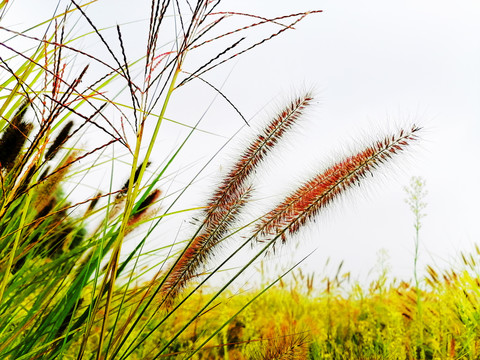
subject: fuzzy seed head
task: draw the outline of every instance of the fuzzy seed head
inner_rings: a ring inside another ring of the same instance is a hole
[[[176,263],[162,286],[162,292],[165,297],[167,306],[171,305],[173,300],[186,285],[191,278],[198,274],[199,268],[205,264],[209,258],[213,256],[218,246],[228,233],[228,231],[236,220],[238,215],[251,196],[252,187],[244,187],[238,190],[238,197],[234,202],[227,204],[223,207],[218,209],[216,214],[202,230],[203,231],[192,240]]]
[[[295,99],[274,118],[252,142],[247,148],[226,176],[212,197],[207,206],[206,219],[207,224],[211,220],[215,221],[217,210],[234,201],[238,196],[238,191],[252,173],[265,157],[285,134],[298,120],[306,107],[310,104],[313,99],[311,95],[308,93]]]
[[[128,223],[128,226],[133,226],[138,223],[141,219],[146,217],[147,213],[147,211],[151,205],[157,201],[161,194],[161,190],[157,189],[156,189],[144,199],[140,205],[136,213],[132,215]]]
[[[49,148],[45,156],[45,160],[50,160],[54,158],[54,157],[58,152],[61,146],[65,143],[69,136],[71,128],[72,128],[74,124],[73,121],[69,121],[62,129]]]
[[[0,140],[0,166],[8,172],[13,168],[20,153],[30,133],[33,129],[33,124],[21,121],[16,124],[12,123],[7,127],[2,136]]]
[[[279,235],[285,243],[287,234],[294,234],[306,223],[313,218],[324,208],[354,185],[359,185],[362,179],[373,173],[377,167],[405,149],[409,144],[417,139],[417,134],[420,128],[414,125],[409,131],[400,130],[398,134],[386,137],[374,143],[362,151],[339,162],[305,183],[261,219],[254,231],[254,237],[258,240],[264,237],[271,238]]]
[[[117,200],[123,197],[127,192],[129,185],[129,181],[128,179],[122,187],[120,191],[116,196]],[[134,175],[133,184],[137,184],[136,183],[140,174],[141,169],[143,165],[143,161],[137,168]],[[147,168],[149,167],[151,163],[149,162],[147,162],[146,167]]]

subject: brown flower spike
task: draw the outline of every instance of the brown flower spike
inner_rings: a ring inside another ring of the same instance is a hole
[[[199,269],[213,253],[214,248],[228,235],[228,230],[235,221],[238,214],[250,196],[251,187],[246,184],[248,178],[268,153],[277,143],[287,130],[292,127],[302,114],[304,109],[312,100],[311,94],[307,93],[296,98],[278,115],[255,138],[240,157],[218,187],[209,201],[204,212],[201,228],[179,258],[162,286],[162,291],[166,297],[167,305],[172,300],[193,276],[197,275]]]
[[[286,241],[287,234],[295,234],[303,224],[315,216],[324,208],[341,195],[349,188],[357,184],[380,165],[402,151],[413,141],[417,140],[417,133],[421,129],[414,124],[409,131],[400,130],[398,134],[390,136],[376,142],[362,151],[339,162],[305,183],[289,196],[280,204],[264,216],[256,226],[254,232],[254,237],[258,240],[264,237],[271,237],[281,236],[282,242]]]
[[[228,231],[235,220],[242,207],[244,206],[250,197],[251,191],[250,187],[246,188],[242,187],[238,193],[238,197],[230,204],[225,204],[225,206],[217,210],[215,225],[206,226],[201,233],[194,238],[189,244],[178,260],[162,286],[162,292],[165,297],[165,302],[169,307],[175,298],[186,285],[191,278],[197,275],[199,269],[208,259],[213,254],[212,250],[219,245],[224,238],[228,235]]]
[[[238,195],[238,190],[270,151],[277,143],[289,128],[290,129],[303,113],[304,108],[309,105],[313,99],[310,93],[298,97],[291,102],[278,116],[273,119],[253,141],[244,152],[229,172],[213,195],[207,206],[205,221],[206,226],[212,226],[217,222],[218,214],[218,209],[224,207],[233,202]]]
[[[26,121],[24,117],[30,104],[30,101],[24,101],[19,108],[10,123],[6,126],[0,139],[0,169],[5,169],[6,174],[14,167],[24,145],[29,135],[33,128],[33,124]]]

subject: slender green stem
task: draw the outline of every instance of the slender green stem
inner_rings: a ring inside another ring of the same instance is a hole
[[[10,272],[13,265],[13,262],[15,255],[17,249],[21,239],[23,231],[22,230],[25,224],[26,216],[27,216],[31,199],[31,192],[28,192],[25,203],[23,207],[22,215],[19,226],[19,230],[16,233],[12,249],[11,249],[8,260],[7,267],[5,270],[5,274],[0,284],[0,303],[2,303],[4,292],[7,284],[10,278]]]

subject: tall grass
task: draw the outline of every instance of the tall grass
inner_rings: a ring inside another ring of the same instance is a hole
[[[417,291],[414,281],[409,282],[393,279],[380,274],[372,280],[369,286],[360,286],[341,266],[330,275],[322,277],[305,274],[299,268],[291,272],[291,281],[280,281],[255,301],[217,334],[206,343],[201,353],[203,359],[354,359],[419,359],[423,356],[427,359],[478,359],[480,344],[478,333],[479,322],[477,311],[479,300],[479,288],[478,273],[479,251],[475,249],[471,254],[465,253],[460,256],[460,261],[454,269],[441,269],[435,266],[428,266],[428,275],[420,277],[423,315],[419,315],[417,304]],[[220,326],[230,319],[238,307],[251,300],[255,294],[249,291],[235,292],[226,291],[219,298],[215,311],[210,311],[197,318],[193,325],[179,336],[173,347],[178,358],[184,358],[195,345],[208,339],[211,329]],[[210,296],[209,292],[196,291],[189,303],[157,333],[136,352],[141,357],[155,350],[156,345],[163,338],[168,338],[195,313],[199,305]],[[423,331],[423,342],[419,341],[419,331]],[[155,310],[147,309],[147,315]],[[122,316],[128,316],[127,309]]]
[[[197,227],[179,251],[173,239],[166,239],[166,252],[152,279],[136,286],[146,242],[163,226],[165,217],[179,214],[171,209],[200,174],[196,173],[180,192],[169,193],[165,181],[169,169],[199,126],[201,118],[167,160],[154,171],[147,173],[157,143],[172,99],[181,95],[179,89],[199,80],[216,91],[233,107],[227,96],[204,78],[206,73],[280,35],[319,10],[287,15],[270,19],[249,15],[250,23],[245,26],[218,30],[233,17],[246,15],[217,11],[221,1],[186,1],[152,0],[147,28],[146,50],[143,54],[128,54],[122,25],[114,27],[115,38],[107,37],[107,29],[98,28],[89,14],[102,4],[80,3],[70,0],[65,8],[20,32],[0,26],[3,39],[0,44],[8,56],[1,56],[0,155],[1,168],[0,237],[0,357],[14,359],[94,358],[99,359],[153,359],[177,355],[182,346],[181,358],[199,358],[210,342],[227,330],[226,341],[232,343],[242,327],[236,318],[285,275],[251,298],[235,306],[228,318],[208,329],[185,347],[179,341],[208,313],[213,314],[221,296],[238,277],[280,239],[284,242],[324,208],[415,142],[419,128],[414,125],[373,142],[357,153],[346,157],[305,183],[252,225],[244,223],[240,214],[254,195],[255,180],[252,175],[268,157],[285,133],[297,123],[313,98],[309,93],[293,98],[240,155],[200,212]],[[123,186],[116,185],[119,174],[112,170],[108,185],[80,202],[72,203],[72,194],[65,193],[67,182],[77,182],[72,191],[78,191],[83,177],[104,163],[115,164],[117,157],[104,160],[110,150],[112,154],[124,151],[129,173]],[[295,350],[299,359],[306,355],[308,338],[295,330],[287,336],[278,328],[259,356],[274,358]],[[247,245],[255,246],[258,252],[223,285],[203,298],[199,298],[206,281],[223,268],[227,261]],[[140,225],[148,226],[147,233],[124,259],[120,256],[127,237]],[[217,248],[241,229],[250,232],[230,255],[223,255]],[[78,42],[93,37],[104,47],[105,57],[83,51]],[[95,129],[102,142],[89,149],[80,149],[80,141],[88,129]],[[275,25],[275,29],[263,39],[251,41],[244,33],[266,24]],[[221,257],[219,266],[194,284],[211,257]],[[81,22],[91,31],[76,38],[72,35]],[[2,16],[11,4],[3,0],[1,4]],[[213,45],[220,41],[231,41],[219,50]],[[17,42],[27,41],[31,48],[17,48]],[[225,343],[221,348],[225,357],[232,348]],[[188,71],[191,57],[200,65]],[[116,98],[118,88],[123,88],[124,98]],[[205,59],[199,48],[212,52]],[[171,43],[163,44],[165,34],[169,34]],[[147,343],[153,346],[146,354]],[[86,64],[76,68],[75,62]]]

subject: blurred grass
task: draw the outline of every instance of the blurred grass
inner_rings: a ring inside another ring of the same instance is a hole
[[[367,289],[349,280],[349,273],[341,273],[334,277],[315,280],[313,275],[307,276],[297,269],[294,274],[273,287],[252,303],[233,321],[195,355],[194,359],[403,359],[420,359],[423,353],[425,359],[478,359],[480,353],[480,281],[469,263],[461,271],[441,271],[429,267],[430,275],[421,279],[422,317],[418,314],[416,285],[381,277],[373,281]],[[182,359],[206,339],[213,329],[218,328],[234,314],[235,310],[242,306],[256,295],[260,289],[223,293],[208,310],[195,319],[194,325],[179,336],[171,346],[170,358]],[[170,318],[162,329],[157,332],[131,355],[133,359],[149,358],[156,348],[177,331],[181,325],[195,314],[201,304],[211,296],[213,289],[195,293],[175,316]],[[276,349],[293,340],[290,350],[281,355],[270,357],[269,350]],[[471,260],[480,261],[480,254],[472,254]],[[148,310],[143,316],[156,315]]]

